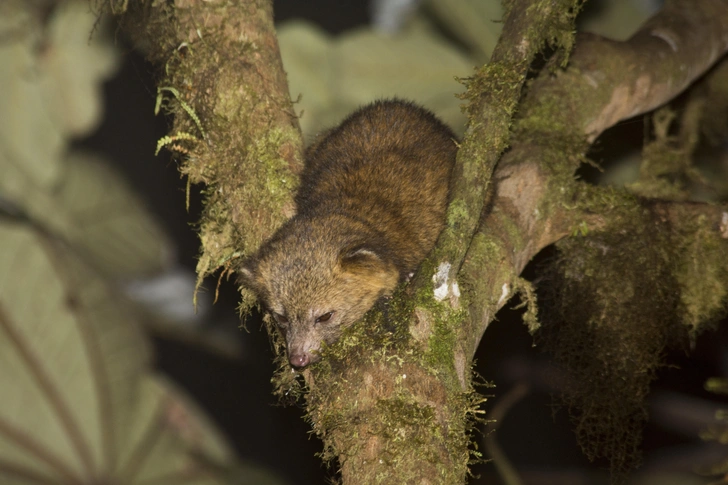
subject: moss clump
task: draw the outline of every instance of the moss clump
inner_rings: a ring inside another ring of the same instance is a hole
[[[542,283],[544,326],[538,337],[569,375],[563,398],[575,423],[577,436],[584,452],[590,459],[603,458],[609,462],[615,481],[621,481],[631,469],[639,463],[641,431],[647,416],[645,400],[656,371],[663,363],[664,350],[670,345],[684,344],[689,336],[706,327],[705,321],[724,312],[728,279],[724,266],[715,262],[728,260],[728,244],[701,220],[675,230],[659,204],[643,202],[615,217],[615,223],[603,232],[592,232],[584,237],[571,237],[557,244],[558,256],[549,263]]]
[[[703,177],[693,165],[693,153],[697,145],[700,116],[696,114],[703,110],[696,102],[688,103],[688,108],[679,123],[680,135],[672,135],[671,130],[677,117],[676,113],[667,106],[656,111],[651,117],[654,133],[654,139],[645,145],[642,152],[642,161],[638,180],[628,186],[629,190],[641,196],[669,200],[683,201],[689,198],[689,185],[703,182]]]
[[[447,223],[449,227],[457,228],[464,222],[466,222],[472,218],[468,210],[468,207],[464,200],[454,200],[449,206],[447,212]]]
[[[269,336],[275,357],[274,364],[276,368],[271,379],[273,387],[273,393],[282,405],[292,405],[298,402],[307,392],[307,388],[303,377],[300,372],[291,367],[287,356],[285,339],[282,334],[269,316],[265,316],[265,321],[267,333]]]
[[[469,449],[473,422],[478,419],[478,408],[483,399],[471,388],[469,371],[464,384],[455,369],[453,354],[464,311],[448,312],[447,306],[433,300],[432,285],[413,294],[409,285],[402,285],[393,297],[380,302],[360,321],[345,331],[340,340],[322,350],[322,360],[302,372],[312,384],[306,395],[308,420],[324,443],[323,459],[329,461],[341,456],[358,463],[354,468],[372,473],[359,481],[366,483],[407,483],[421,475],[423,466],[430,467],[441,483],[460,483],[467,474],[467,465],[478,453]],[[278,394],[285,396],[295,384],[289,369],[283,366],[277,375]],[[426,318],[426,339],[413,338],[410,322]],[[376,451],[358,449],[362,446],[373,446]],[[348,466],[342,466],[342,475],[347,472]]]
[[[722,238],[714,229],[714,225],[705,215],[688,220],[675,237],[676,253],[680,256],[673,270],[680,289],[680,298],[682,313],[682,323],[687,327],[692,341],[700,333],[709,328],[726,313],[728,298],[728,240]]]

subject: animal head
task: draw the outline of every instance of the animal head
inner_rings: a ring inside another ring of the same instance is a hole
[[[378,252],[360,243],[344,244],[340,241],[329,238],[325,227],[296,230],[289,224],[262,247],[258,254],[248,260],[240,270],[243,284],[254,291],[265,305],[286,339],[289,363],[298,368],[320,360],[319,352],[323,341],[330,344],[338,340],[343,331],[363,316],[381,296],[392,292],[400,276],[393,264],[386,262]],[[324,231],[315,235],[316,230]]]

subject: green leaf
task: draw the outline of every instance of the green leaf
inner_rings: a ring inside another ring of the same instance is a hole
[[[80,484],[85,483],[144,484],[221,484],[247,477],[250,470],[235,464],[229,448],[203,415],[172,386],[149,370],[150,353],[145,336],[135,323],[134,316],[117,293],[68,247],[23,224],[0,224],[0,396],[0,483],[27,484]],[[273,483],[281,483],[264,474]]]
[[[468,57],[432,29],[416,23],[396,35],[387,35],[368,28],[352,30],[338,37],[329,37],[319,29],[302,21],[293,21],[278,28],[278,38],[285,70],[288,76],[291,97],[294,101],[301,97],[300,102],[294,105],[297,113],[303,112],[300,122],[307,141],[318,132],[334,125],[353,110],[376,99],[398,97],[414,101],[430,109],[457,132],[464,132],[465,119],[460,110],[460,102],[454,94],[465,89],[455,78],[471,75],[476,62]]]

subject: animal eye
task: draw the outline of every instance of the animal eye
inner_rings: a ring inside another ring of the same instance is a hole
[[[274,318],[278,325],[282,326],[288,324],[288,319],[284,316],[280,314],[273,312],[272,313],[272,314]]]
[[[315,322],[317,323],[326,322],[332,317],[333,313],[334,312],[328,312],[324,314],[323,314],[316,318]]]

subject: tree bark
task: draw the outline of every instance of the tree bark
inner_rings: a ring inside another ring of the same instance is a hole
[[[568,53],[578,2],[565,0],[511,1],[501,38],[490,63],[467,80],[470,124],[459,153],[448,224],[431,256],[410,285],[325,352],[321,363],[302,371],[307,385],[308,417],[316,434],[324,440],[325,457],[338,459],[344,484],[401,484],[464,483],[472,456],[470,435],[482,400],[472,388],[470,366],[479,341],[496,312],[519,290],[532,303],[531,286],[519,276],[528,261],[544,247],[580,230],[607,228],[618,216],[614,207],[635,207],[635,197],[578,183],[573,176],[590,144],[599,134],[622,119],[648,111],[672,99],[709,68],[728,48],[728,5],[722,0],[672,1],[627,42],[613,42],[590,35],[580,38],[565,70],[544,68],[521,101],[526,74],[546,41]],[[291,212],[296,177],[301,165],[301,138],[288,96],[273,28],[270,2],[178,0],[173,8],[151,1],[127,18],[151,57],[166,68],[160,86],[176,90],[170,105],[175,121],[171,146],[187,158],[181,170],[193,181],[207,184],[206,210],[200,228],[203,250],[197,270],[201,278],[218,268],[233,269],[235,260],[255,249]],[[727,238],[728,209],[713,206],[664,202],[663,213],[679,227],[686,211],[708,218],[713,238]],[[277,378],[281,386],[294,386],[287,368]]]
[[[221,268],[231,272],[240,258],[254,251],[294,210],[292,197],[302,165],[302,137],[289,95],[273,22],[272,2],[268,0],[233,1],[179,0],[175,2],[130,2],[128,11],[122,22],[136,44],[150,60],[163,67],[157,99],[173,117],[174,122],[166,146],[185,160],[179,171],[192,183],[205,185],[204,214],[200,222],[199,232],[202,248],[197,267],[198,283]]]
[[[468,259],[459,276],[468,280],[480,280],[475,293],[477,297],[470,307],[471,335],[475,336],[470,350],[472,355],[492,318],[520,285],[519,276],[526,264],[543,248],[574,232],[583,221],[592,229],[604,227],[610,219],[608,206],[599,207],[579,206],[578,201],[593,198],[598,189],[573,180],[573,174],[583,160],[589,143],[605,130],[622,120],[645,113],[671,100],[702,75],[728,50],[728,4],[719,0],[708,0],[703,2],[673,1],[647,22],[626,42],[618,42],[586,34],[579,37],[567,69],[555,74],[543,72],[519,107],[521,112],[514,129],[515,133],[511,149],[500,161],[494,177],[499,183],[492,203],[469,250]],[[498,251],[486,271],[480,262],[483,246],[497,247]],[[714,207],[703,205],[702,210],[718,225],[721,215]],[[566,140],[563,146],[556,146],[553,140]]]

